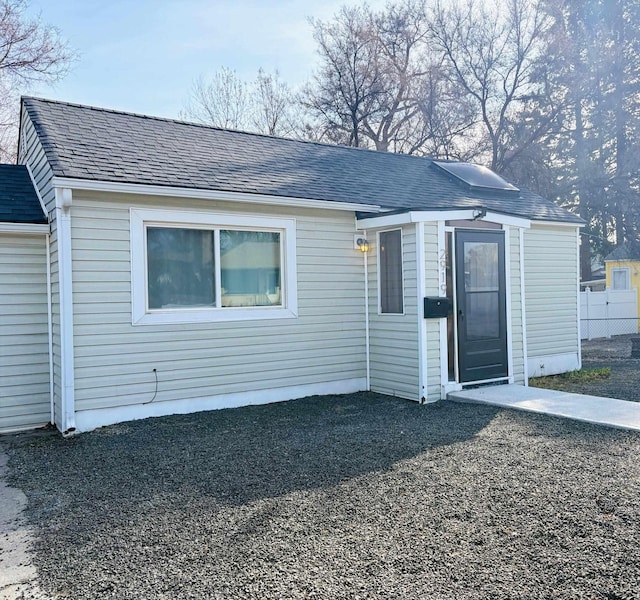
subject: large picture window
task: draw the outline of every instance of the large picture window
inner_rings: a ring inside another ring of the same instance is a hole
[[[401,230],[379,232],[379,279],[380,313],[385,314],[403,314],[403,282],[402,259],[402,237]]]
[[[297,312],[295,266],[295,220],[286,219],[131,209],[132,280],[132,307],[134,324],[295,317]]]

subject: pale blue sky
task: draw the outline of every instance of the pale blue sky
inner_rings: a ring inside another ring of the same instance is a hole
[[[268,72],[278,69],[283,79],[293,85],[301,84],[310,76],[316,60],[315,45],[307,17],[329,19],[346,0],[34,0],[30,0],[29,13],[40,13],[43,21],[57,26],[80,55],[67,77],[54,86],[38,86],[28,93],[48,98],[175,118],[184,104],[193,81],[196,77],[213,73],[223,66],[235,69],[243,79],[253,80],[261,66]],[[383,6],[384,0],[369,1],[370,6]]]

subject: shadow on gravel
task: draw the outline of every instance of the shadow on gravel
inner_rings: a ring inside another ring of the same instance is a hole
[[[28,494],[32,516],[80,503],[106,508],[113,502],[111,517],[129,501],[136,503],[158,498],[179,502],[181,497],[213,497],[222,504],[238,505],[303,489],[329,486],[370,472],[389,469],[393,464],[430,448],[458,443],[473,437],[489,423],[499,410],[494,408],[443,403],[424,405],[376,394],[361,393],[341,396],[319,396],[283,403],[150,419],[111,426],[65,440],[54,433],[20,435],[8,440],[13,455],[11,481]]]
[[[153,419],[111,426],[67,441],[52,433],[9,437],[11,483],[28,495],[28,516],[36,531],[34,559],[42,585],[53,597],[77,600],[223,598],[351,598],[464,599],[632,598],[640,566],[640,534],[638,527],[640,476],[637,459],[639,435],[493,407],[447,403],[426,406],[375,394],[315,397],[273,405]]]

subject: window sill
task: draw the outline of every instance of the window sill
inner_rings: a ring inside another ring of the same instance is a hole
[[[132,325],[176,324],[237,321],[249,321],[275,319],[290,319],[297,318],[297,313],[290,309],[278,307],[267,307],[263,308],[248,307],[244,308],[203,309],[185,310],[173,310],[149,312],[139,315],[133,314]]]

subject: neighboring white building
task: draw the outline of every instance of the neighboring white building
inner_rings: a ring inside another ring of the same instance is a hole
[[[27,166],[50,221],[50,235],[30,238],[17,247],[0,228],[0,244],[14,248],[16,268],[29,255],[39,287],[0,269],[0,286],[22,289],[38,303],[39,343],[32,370],[0,371],[0,391],[11,378],[12,401],[0,400],[0,430],[46,424],[49,395],[53,422],[65,435],[136,418],[294,399],[308,395],[372,390],[422,402],[441,400],[449,391],[484,382],[527,382],[528,375],[580,368],[578,292],[578,218],[530,192],[515,188],[488,170],[473,165],[283,139],[26,97],[22,106],[18,162]],[[32,414],[12,421],[2,407],[22,402],[14,390],[26,389],[37,373],[45,378]],[[33,334],[14,323],[0,329],[1,348]],[[27,249],[37,238],[40,253]]]
[[[51,405],[50,327],[48,319],[47,250],[49,228],[45,214],[31,181],[27,168],[14,165],[0,165],[0,432],[40,426],[51,421]]]

